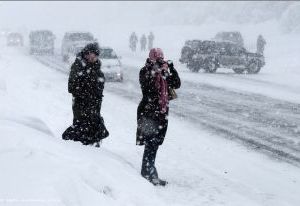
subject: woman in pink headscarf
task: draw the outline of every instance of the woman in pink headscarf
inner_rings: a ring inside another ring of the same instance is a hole
[[[155,159],[158,148],[163,142],[166,134],[168,123],[169,100],[172,98],[171,91],[180,88],[181,82],[177,72],[174,67],[173,63],[170,61],[166,62],[164,59],[164,54],[160,48],[154,48],[150,50],[149,58],[147,58],[145,66],[140,70],[139,79],[142,91],[143,97],[137,109],[137,124],[136,145],[145,145],[141,173],[142,176],[155,185],[160,185],[165,186],[167,182],[159,178],[155,166]]]

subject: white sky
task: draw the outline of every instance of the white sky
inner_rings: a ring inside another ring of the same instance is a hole
[[[264,20],[270,18],[279,18],[283,10],[295,2],[233,2],[221,1],[217,2],[173,1],[163,1],[165,2],[153,1],[141,2],[135,1],[131,2],[127,1],[115,1],[111,2],[105,1],[100,2],[94,1],[47,1],[25,1],[27,2],[15,1],[9,2],[0,2],[0,27],[19,27],[26,26],[31,28],[44,26],[58,28],[60,24],[66,27],[89,27],[98,24],[128,24],[145,25],[162,24],[166,23],[171,24],[187,24],[194,23],[198,24],[208,19],[212,18],[220,20],[241,22],[258,21]]]
[[[242,26],[275,20],[277,24],[286,30],[292,30],[300,26],[300,16],[294,19],[293,15],[282,15],[289,13],[287,11],[298,3],[291,1],[261,1],[215,1],[211,2],[207,1],[165,1],[161,2],[157,1],[148,1],[144,2],[140,1],[70,1],[6,1],[0,3],[0,30],[17,31],[25,34],[32,30],[41,29],[49,29],[57,33],[72,30],[96,31],[103,34],[104,31],[109,29],[111,35],[112,33],[118,37],[125,33],[124,35],[128,36],[128,32],[144,28],[144,32],[148,32],[158,26],[178,25],[182,26],[193,25],[213,25],[219,22],[227,23],[238,26]],[[300,14],[300,2],[296,9]],[[289,16],[282,22],[282,16]],[[178,26],[178,31],[182,28]]]

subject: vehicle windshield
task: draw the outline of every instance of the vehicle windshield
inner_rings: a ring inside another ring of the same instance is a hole
[[[54,39],[54,37],[52,33],[48,32],[36,32],[38,33],[33,33],[31,36],[32,40],[31,38],[31,41],[53,41]]]
[[[114,49],[100,49],[100,55],[99,57],[103,59],[117,59],[117,55],[116,54],[113,50]]]
[[[94,39],[92,35],[88,33],[73,33],[75,34],[70,34],[69,37],[70,40],[73,41],[93,41]]]
[[[215,37],[216,40],[223,41],[227,41],[241,45],[243,45],[243,40],[240,33],[236,32],[224,32],[222,33],[218,33]]]
[[[21,34],[15,33],[11,33],[11,35],[10,33],[8,37],[11,38],[21,38],[22,37]]]

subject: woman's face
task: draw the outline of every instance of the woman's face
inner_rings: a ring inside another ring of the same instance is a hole
[[[156,63],[160,65],[163,65],[165,62],[163,58],[157,58]]]
[[[94,53],[90,52],[87,56],[86,54],[85,57],[89,63],[94,63],[98,60],[98,56]]]

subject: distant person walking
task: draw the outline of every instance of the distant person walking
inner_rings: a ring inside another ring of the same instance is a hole
[[[264,54],[265,44],[266,46],[266,41],[263,37],[262,35],[259,35],[257,39],[257,53],[262,55]]]
[[[145,145],[142,162],[141,175],[154,185],[158,185],[165,186],[168,182],[159,178],[155,165],[155,161],[158,148],[163,143],[167,131],[168,123],[169,101],[177,97],[176,96],[173,90],[179,88],[181,84],[178,74],[171,61],[166,62],[164,59],[164,55],[160,47],[151,49],[145,65],[140,71],[139,76],[139,80],[143,96],[137,110],[137,122],[136,145]]]
[[[153,47],[154,38],[155,38],[153,33],[151,31],[150,34],[148,36],[148,48],[150,51]]]
[[[144,33],[140,39],[141,51],[145,51],[146,49],[147,39],[145,35]]]
[[[129,42],[129,46],[132,51],[136,51],[137,44],[138,40],[138,38],[135,32],[134,32],[130,35]]]

